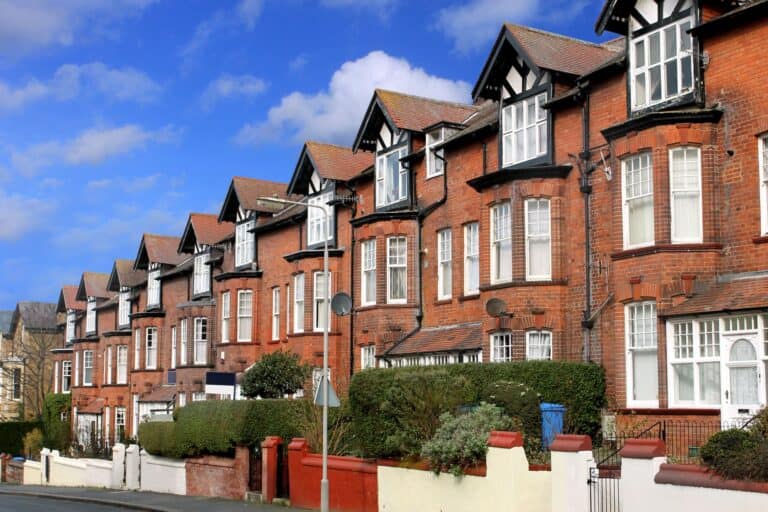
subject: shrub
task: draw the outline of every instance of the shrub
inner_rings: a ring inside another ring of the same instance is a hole
[[[285,394],[292,394],[303,387],[312,372],[309,365],[300,363],[299,355],[287,352],[278,351],[263,356],[261,360],[257,362],[244,374],[242,382],[242,394],[247,397],[254,398],[258,397],[265,398],[283,398]]]
[[[432,470],[436,473],[443,471],[449,471],[456,476],[460,476],[465,468],[477,465],[485,460],[489,435],[492,430],[506,430],[513,427],[514,421],[510,418],[504,416],[501,409],[491,404],[483,403],[470,412],[455,417],[449,413],[444,413],[440,418],[441,424],[432,439],[424,443],[421,453],[423,457],[429,460]]]
[[[725,478],[744,480],[768,481],[768,413],[768,409],[762,409],[751,422],[748,429],[732,429],[719,432],[711,437],[701,449],[701,456],[703,463],[709,467],[716,473]]]
[[[26,434],[32,430],[42,428],[41,422],[0,422],[0,453],[5,453],[13,455],[21,455],[23,451],[23,439]]]
[[[23,440],[24,452],[24,456],[29,459],[35,460],[39,460],[40,452],[43,447],[43,434],[41,429],[36,428],[26,433]]]
[[[52,450],[58,450],[63,451],[69,449],[71,442],[71,429],[70,425],[71,403],[71,395],[62,393],[60,394],[48,394],[45,399],[42,418],[43,424],[43,442],[44,446]]]
[[[464,383],[460,391],[443,387],[442,392],[447,402],[436,414],[431,414],[416,421],[438,424],[439,415],[458,404],[475,404],[480,402],[484,392],[491,383],[502,381],[520,382],[539,394],[542,400],[565,405],[567,409],[564,428],[569,432],[595,435],[600,427],[600,413],[605,401],[605,382],[602,367],[593,364],[547,361],[526,361],[522,362],[483,364],[460,364],[441,367],[376,369],[355,374],[351,382],[349,395],[353,425],[351,432],[356,451],[365,456],[374,457],[393,457],[410,453],[410,447],[401,447],[392,442],[393,433],[399,433],[403,422],[408,423],[407,410],[392,402],[398,395],[417,396],[425,390],[440,389],[441,384],[435,385],[434,380],[445,382],[456,377],[462,378]],[[418,444],[431,438],[430,434],[417,439]],[[402,435],[411,435],[407,430]]]
[[[507,416],[520,419],[522,426],[522,430],[526,437],[541,438],[541,416],[539,395],[527,386],[519,382],[499,381],[488,385],[481,395],[481,400],[499,406]]]
[[[148,453],[159,456],[174,458],[181,458],[185,456],[178,444],[176,436],[176,425],[172,422],[146,422],[139,425],[139,436],[141,440],[141,445]]]
[[[329,408],[328,423],[328,453],[334,455],[343,455],[349,452],[349,439],[348,435],[351,423],[349,412],[348,401],[343,400],[340,407]],[[322,408],[307,401],[307,406],[300,411],[298,428],[301,436],[307,441],[311,452],[318,453],[322,450]]]

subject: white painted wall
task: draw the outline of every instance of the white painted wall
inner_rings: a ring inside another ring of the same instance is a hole
[[[125,454],[126,448],[124,444],[120,443],[116,443],[113,447],[113,454],[112,465],[110,479],[110,487],[118,489],[124,487],[125,467]]]
[[[86,459],[72,459],[59,456],[59,451],[53,451],[51,456],[49,485],[56,486],[80,487],[85,486],[86,479],[85,474],[87,467]]]
[[[95,459],[86,459],[85,482],[85,486],[99,488],[110,488],[112,479],[112,461]]]
[[[139,447],[135,443],[126,448],[125,457],[125,487],[130,490],[139,490],[140,486],[139,480],[140,476],[140,466]]]
[[[487,456],[487,473],[485,477],[471,476],[455,477],[449,474],[436,475],[430,471],[378,466],[379,510],[389,512],[411,511],[428,512],[434,511],[447,512],[471,511],[476,512],[504,510],[526,512],[551,512],[550,492],[551,476],[547,471],[529,471],[523,448],[505,449],[490,447]]]
[[[587,482],[589,475],[589,469],[593,464],[593,456],[591,451],[571,452],[552,451],[551,456],[552,477],[550,490],[552,511],[563,512],[583,512],[589,510],[589,489]]]
[[[23,477],[23,485],[40,485],[42,481],[41,474],[41,463],[34,461],[28,460],[24,462]]]
[[[186,495],[186,464],[184,459],[178,460],[152,456],[142,449],[140,456],[141,462],[141,482],[140,491],[146,491]]]

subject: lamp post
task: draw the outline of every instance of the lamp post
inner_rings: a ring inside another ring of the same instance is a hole
[[[324,223],[324,249],[323,255],[325,288],[324,292],[325,298],[326,316],[323,323],[323,372],[320,384],[322,385],[323,393],[322,418],[322,465],[321,488],[321,512],[329,512],[328,453],[328,409],[330,382],[328,382],[328,356],[330,315],[329,276],[328,228],[329,214],[327,205],[317,204],[311,204],[274,197],[260,197],[259,201],[287,205],[300,205],[309,208],[317,208],[323,213]]]

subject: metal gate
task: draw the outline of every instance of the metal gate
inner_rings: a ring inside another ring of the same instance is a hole
[[[621,478],[620,469],[608,468],[600,468],[599,466],[590,468],[588,481],[590,498],[590,512],[621,512],[622,508],[620,490],[620,486]]]
[[[261,451],[258,446],[253,446],[249,452],[249,490],[255,492],[260,493],[262,490],[262,464]]]

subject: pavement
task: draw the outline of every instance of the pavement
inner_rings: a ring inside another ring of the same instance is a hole
[[[299,509],[275,505],[267,505],[250,502],[208,498],[123,490],[98,489],[90,488],[0,484],[0,502],[3,496],[18,496],[42,498],[94,504],[127,509],[156,512],[228,512],[299,512]]]

